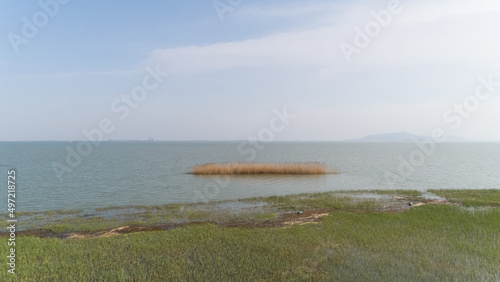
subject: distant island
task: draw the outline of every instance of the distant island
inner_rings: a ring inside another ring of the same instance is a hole
[[[420,136],[416,135],[406,132],[399,132],[395,133],[389,133],[374,135],[369,135],[362,138],[356,139],[345,140],[345,142],[416,142],[420,141],[431,140],[431,137],[425,136]],[[473,142],[475,141],[460,137],[452,136],[448,136],[446,143],[447,142]]]

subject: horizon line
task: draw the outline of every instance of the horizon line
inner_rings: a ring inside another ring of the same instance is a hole
[[[15,142],[91,142],[95,143],[118,142],[185,142],[235,142],[248,141],[248,139],[180,139],[171,139],[173,140],[157,139],[150,140],[148,139],[115,139],[98,141],[94,141],[82,139],[80,140],[0,140],[0,143]],[[363,138],[358,138],[354,139],[332,140],[273,140],[266,143],[293,142],[334,142],[357,143],[414,143],[420,141],[427,141],[425,140],[394,141],[362,141]],[[500,142],[500,140],[467,140],[463,141],[446,141],[441,143],[491,143]]]

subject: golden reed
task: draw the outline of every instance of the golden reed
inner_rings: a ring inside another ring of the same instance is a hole
[[[298,162],[294,163],[227,163],[221,164],[213,163],[209,163],[201,165],[196,165],[190,173],[196,175],[278,175],[308,175],[331,174],[337,174],[341,172],[334,170],[328,170],[325,164],[314,162]]]

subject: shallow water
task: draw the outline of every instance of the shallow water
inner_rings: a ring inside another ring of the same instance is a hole
[[[211,162],[226,162],[245,161],[252,155],[238,153],[238,147],[242,142],[104,142],[93,148],[89,155],[81,157],[81,163],[62,175],[63,182],[59,180],[53,168],[54,162],[65,165],[69,148],[76,148],[79,142],[0,142],[0,166],[6,180],[8,168],[17,168],[17,211],[63,210],[82,209],[87,211],[102,207],[133,205],[158,205],[172,203],[225,200],[242,198],[312,192],[348,190],[397,189],[477,189],[500,188],[500,143],[453,143],[437,145],[435,152],[422,160],[414,159],[413,172],[409,173],[402,160],[414,156],[419,147],[411,143],[337,143],[293,142],[265,144],[262,150],[256,150],[255,162],[321,162],[338,169],[343,173],[336,175],[290,176],[242,176],[220,177],[195,176],[186,173],[195,165]],[[386,178],[388,172],[398,176],[396,182]],[[405,168],[401,174],[398,168]]]

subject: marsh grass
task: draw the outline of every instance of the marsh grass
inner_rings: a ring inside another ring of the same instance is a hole
[[[18,222],[20,230],[35,229],[42,229],[61,233],[68,232],[89,232],[129,225],[136,226],[152,226],[167,223],[180,223],[192,221],[220,222],[239,221],[247,221],[252,222],[269,220],[277,218],[280,213],[312,209],[325,209],[351,211],[375,211],[380,210],[389,203],[392,199],[382,199],[360,198],[355,195],[360,192],[334,191],[335,192],[310,193],[282,196],[260,197],[236,200],[229,200],[205,203],[170,204],[153,206],[140,205],[134,206],[120,206],[95,209],[97,213],[89,216],[83,216],[76,211],[56,211],[38,212],[31,214],[23,215]],[[5,220],[0,223],[1,228],[7,227]]]
[[[485,189],[481,190],[430,190],[428,191],[437,195],[445,198],[452,202],[463,204],[466,206],[473,207],[487,206],[492,207],[500,207],[500,190],[496,189]]]
[[[236,200],[230,200],[205,203],[171,204],[152,206],[122,206],[97,209],[102,213],[86,217],[69,213],[51,212],[40,212],[35,216],[22,218],[19,222],[19,227],[24,230],[29,229],[40,229],[62,233],[67,232],[89,232],[124,226],[152,226],[167,223],[180,223],[194,221],[219,222],[229,222],[238,221],[255,222],[276,219],[282,212],[295,212],[299,210],[318,209],[325,209],[351,211],[360,210],[379,210],[391,200],[383,199],[368,199],[358,198],[354,195],[347,195],[343,192],[325,192],[323,193],[308,193],[284,196],[261,197]],[[0,222],[0,227],[5,227],[6,222]],[[114,216],[106,216],[111,212]]]
[[[500,209],[494,205],[500,200],[500,190],[468,191],[439,190],[430,192],[464,203],[473,203],[472,209],[479,211],[481,203],[487,206],[487,212],[473,212],[460,205],[430,205],[412,208],[402,213],[371,212],[367,207],[378,208],[384,202],[356,200],[355,192],[348,197],[345,191],[255,198],[240,200],[245,203],[267,203],[239,214],[230,209],[218,209],[218,202],[201,205],[171,205],[144,207],[137,217],[124,222],[102,218],[78,218],[79,223],[69,216],[52,229],[61,231],[75,229],[74,223],[86,231],[125,225],[142,225],[161,221],[206,218],[226,220],[237,219],[265,220],[274,218],[279,214],[273,211],[318,208],[333,209],[329,216],[323,217],[319,224],[295,225],[288,228],[227,228],[208,223],[183,227],[165,231],[135,233],[104,238],[74,239],[44,239],[28,236],[16,237],[16,258],[19,263],[16,276],[0,271],[0,281],[189,281],[251,280],[270,281],[312,281],[500,281]],[[418,193],[409,191],[376,192],[382,194],[393,194],[416,197]],[[8,244],[0,244],[0,253],[8,255]],[[55,216],[45,212],[44,216]]]
[[[324,217],[320,224],[301,225],[283,229],[235,228],[224,228],[209,223],[164,231],[136,233],[105,238],[67,240],[26,237],[16,238],[17,258],[20,266],[15,277],[4,271],[0,273],[1,281],[193,281],[244,281],[248,280],[269,281],[482,281],[498,281],[500,277],[500,211],[496,208],[492,213],[476,215],[464,211],[458,206],[435,205],[414,208],[406,212],[397,214],[381,213],[366,213],[339,211]],[[1,254],[8,254],[8,244],[0,244]]]
[[[167,223],[182,223],[194,221],[219,222],[238,221],[259,221],[272,219],[277,217],[279,209],[275,207],[269,206],[254,205],[260,208],[243,208],[239,209],[223,208],[219,208],[218,205],[224,203],[237,203],[240,201],[221,201],[204,204],[171,204],[155,206],[134,206],[138,209],[133,209],[133,207],[117,207],[109,208],[102,210],[105,212],[113,211],[118,212],[115,217],[106,217],[97,215],[85,217],[81,216],[74,216],[56,213],[42,213],[40,215],[29,218],[24,218],[18,222],[22,230],[33,229],[40,229],[59,233],[76,232],[86,232],[101,231],[106,229],[124,226],[152,226],[161,225]],[[7,227],[6,222],[0,222],[0,227]],[[251,202],[246,204],[252,206]]]
[[[178,223],[193,221],[219,222],[238,221],[248,221],[253,222],[274,219],[281,213],[312,209],[328,209],[334,211],[383,211],[389,209],[395,201],[391,196],[404,196],[416,201],[422,195],[422,191],[406,190],[360,190],[358,191],[337,191],[317,193],[307,193],[282,196],[260,197],[204,203],[172,204],[153,206],[124,206],[101,208],[96,209],[96,214],[88,216],[82,216],[79,210],[69,211],[52,211],[28,213],[21,215],[17,226],[23,230],[39,228],[56,232],[98,231],[109,228],[114,228],[127,225],[153,226],[163,224],[167,222]],[[435,194],[445,197],[457,203],[473,207],[478,206],[497,207],[500,203],[500,192],[496,190],[430,190]],[[366,193],[387,196],[382,198],[376,198],[362,197]],[[5,229],[7,221],[1,221],[0,227]],[[478,213],[481,209],[471,211]]]
[[[355,192],[366,193],[375,193],[381,195],[397,195],[413,197],[418,197],[422,196],[423,192],[422,191],[414,190],[401,190],[395,189],[397,190],[363,190],[357,191]]]
[[[365,199],[357,198],[356,195],[350,195],[335,191],[336,192],[310,193],[306,193],[282,196],[258,197],[246,199],[246,201],[265,202],[272,206],[277,208],[280,210],[296,210],[319,209],[325,209],[351,211],[356,210],[377,210],[383,208],[386,204],[393,200],[381,199]]]
[[[310,175],[333,174],[338,174],[339,170],[329,170],[325,164],[314,162],[300,162],[296,163],[225,163],[223,164],[211,163],[195,166],[190,173],[194,175]]]

